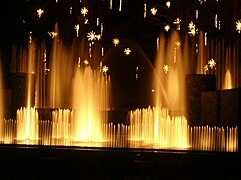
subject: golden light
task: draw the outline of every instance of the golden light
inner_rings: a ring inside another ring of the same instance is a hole
[[[189,31],[188,34],[192,35],[190,36],[195,36],[197,34],[198,30],[197,28],[196,30],[195,24],[191,21],[189,24],[188,29],[189,27]]]
[[[89,61],[88,60],[84,60],[84,64],[87,65],[89,64]]]
[[[152,9],[150,10],[152,14],[152,15],[156,15],[157,11],[157,9],[153,7],[154,8],[150,8]]]
[[[108,67],[104,65],[102,69],[102,72],[106,73],[109,69]]]
[[[144,5],[144,18],[146,18],[146,11],[147,7],[145,3]]]
[[[120,0],[119,3],[119,11],[123,10],[122,9],[122,0]]]
[[[72,12],[73,8],[71,6],[70,8],[70,14],[72,14]]]
[[[101,35],[99,34],[94,36],[97,38],[95,39],[100,40],[101,39]]]
[[[204,68],[205,75],[206,73],[207,72],[209,68],[208,69],[208,65],[205,65]]]
[[[126,48],[124,51],[124,52],[126,55],[130,55],[131,51],[129,48]]]
[[[195,29],[195,23],[194,25],[193,21],[191,21],[188,26],[189,30],[194,29]]]
[[[167,7],[169,8],[171,4],[171,2],[169,1],[167,1],[166,4]]]
[[[77,36],[78,38],[79,32],[79,24],[75,25],[74,29],[76,30]]]
[[[39,10],[38,8],[37,13],[39,17],[40,18],[44,12],[44,10],[40,9]]]
[[[85,20],[84,24],[88,24],[89,23],[88,19],[85,19]]]
[[[85,17],[88,13],[88,9],[85,7],[83,8],[81,8],[81,14]]]
[[[32,41],[32,32],[30,32],[29,39],[29,43],[33,42]]]
[[[180,18],[176,18],[174,22],[172,23],[175,24],[177,25],[177,30],[180,30],[181,19]]]
[[[239,34],[241,31],[241,20],[238,20],[236,23],[236,29],[238,32]]]
[[[113,45],[116,47],[120,42],[118,38],[114,38],[112,41]]]
[[[181,45],[181,42],[180,41],[176,41],[175,43],[175,47],[178,49]]]
[[[163,69],[165,73],[166,74],[167,74],[169,70],[169,66],[165,64],[164,66],[163,64]]]
[[[170,27],[171,26],[167,25],[163,28],[168,32],[170,28]]]
[[[215,67],[216,63],[214,59],[212,57],[208,62],[210,68],[213,69]]]
[[[94,31],[92,31],[88,33],[87,36],[87,37],[89,41],[93,41],[96,40],[96,36]]]
[[[57,34],[59,33],[55,32],[48,32],[48,35],[53,38],[57,37]]]

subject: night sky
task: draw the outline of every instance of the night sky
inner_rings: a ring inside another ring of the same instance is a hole
[[[200,2],[197,0],[181,0],[171,1],[171,7],[167,8],[166,1],[154,0],[149,1],[141,0],[122,0],[122,8],[119,12],[119,0],[112,0],[112,9],[110,9],[110,0],[88,1],[84,0],[59,0],[57,4],[55,0],[9,0],[1,4],[1,14],[0,18],[1,22],[1,41],[6,40],[23,41],[27,39],[31,30],[34,37],[40,39],[48,38],[47,31],[52,31],[56,22],[58,22],[60,30],[61,36],[70,39],[75,36],[74,24],[81,24],[87,17],[90,23],[84,27],[84,33],[93,30],[97,32],[99,28],[96,27],[96,20],[97,16],[104,25],[104,33],[102,39],[102,44],[107,47],[111,45],[113,37],[117,36],[121,38],[126,38],[135,41],[145,49],[147,48],[151,50],[156,42],[152,40],[157,37],[159,33],[164,31],[164,26],[168,24],[171,25],[171,29],[175,29],[174,20],[178,17],[182,19],[180,32],[184,34],[188,32],[188,24],[192,21],[195,23],[197,28],[206,31],[212,36],[216,36],[223,37],[230,40],[237,35],[235,28],[235,22],[241,18],[241,2],[237,0],[209,0]],[[215,29],[215,17],[216,13],[221,23],[221,30]],[[84,18],[80,12],[82,7],[88,7],[89,12]],[[40,19],[36,11],[40,8],[44,9],[44,14]],[[150,13],[152,6],[158,10],[155,16]],[[147,17],[144,19],[144,4],[147,3]],[[195,18],[197,9],[199,12],[198,19]],[[72,7],[72,14],[70,14],[70,7]]]
[[[10,0],[1,2],[0,10],[1,14],[0,19],[1,24],[0,29],[0,41],[1,53],[3,61],[5,75],[11,60],[11,52],[12,44],[26,44],[31,31],[33,38],[40,42],[44,40],[51,44],[52,41],[47,32],[53,31],[56,21],[59,26],[59,36],[69,42],[76,37],[76,32],[74,28],[75,24],[80,24],[80,35],[86,39],[87,33],[95,30],[96,34],[100,33],[100,24],[97,28],[96,22],[98,17],[100,23],[103,23],[104,30],[100,42],[101,46],[105,48],[106,53],[113,45],[111,40],[116,37],[133,41],[140,46],[152,62],[154,61],[157,47],[156,38],[163,32],[167,37],[169,33],[164,30],[164,26],[170,25],[170,31],[178,27],[173,23],[178,16],[181,20],[181,26],[180,33],[183,37],[187,35],[189,22],[193,21],[198,29],[208,33],[209,38],[214,38],[225,39],[226,43],[230,43],[241,36],[236,29],[236,23],[241,17],[241,1],[237,0],[206,0],[201,1],[195,0],[178,0],[170,1],[172,5],[168,8],[165,1],[155,0],[148,1],[144,0],[122,0],[121,12],[120,9],[119,0],[112,0],[112,10],[110,7],[110,0],[86,1],[88,0],[57,0],[41,0]],[[81,8],[87,7],[89,11],[85,18],[81,13]],[[215,26],[215,16],[216,14],[221,24],[220,29]],[[40,8],[44,10],[44,14],[39,18],[36,11]],[[158,10],[155,16],[151,14],[150,9],[154,7]],[[144,4],[146,4],[146,18],[144,18]],[[192,41],[196,41],[198,37],[191,37]],[[88,25],[84,24],[85,19],[88,19]],[[198,18],[196,18],[196,10],[198,10]],[[72,12],[70,13],[70,7]]]

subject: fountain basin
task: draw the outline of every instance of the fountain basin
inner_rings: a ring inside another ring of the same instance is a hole
[[[107,179],[112,178],[116,179],[147,178],[177,179],[184,178],[194,179],[201,178],[209,178],[216,179],[225,178],[238,179],[241,177],[237,163],[240,163],[240,154],[236,153],[224,153],[200,151],[172,150],[142,149],[110,148],[76,147],[60,146],[42,147],[44,146],[10,145],[1,145],[0,150],[1,172],[0,177],[15,178],[47,178],[51,179],[56,178],[74,179],[79,178],[100,178]]]

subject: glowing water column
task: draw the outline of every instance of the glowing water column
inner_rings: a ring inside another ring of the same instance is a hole
[[[74,130],[73,128],[74,134],[74,138],[73,136],[74,141],[83,142],[100,142],[104,141],[102,129],[101,130],[102,125],[107,122],[108,96],[109,98],[108,88],[109,80],[107,76],[98,71],[92,70],[90,66],[87,66],[83,68],[77,67],[73,83],[73,112]]]
[[[188,136],[189,128],[187,121],[184,116],[180,116],[172,117],[169,114],[167,109],[159,107],[154,107],[152,108],[150,107],[146,109],[137,109],[133,111],[130,111],[130,126],[129,137],[130,141],[135,141],[140,142],[139,145],[134,144],[135,147],[160,148],[168,148],[172,149],[173,148],[178,149],[189,148],[188,140]],[[133,144],[131,142],[131,147]]]
[[[21,107],[21,108],[17,110],[16,123],[16,129],[17,133],[16,138],[19,143],[23,142],[27,144],[37,144],[39,128],[38,119],[38,114],[37,110],[33,107]]]

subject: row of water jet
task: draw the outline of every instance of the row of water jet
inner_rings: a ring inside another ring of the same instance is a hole
[[[238,152],[238,126],[232,127],[225,127],[227,128],[212,126],[214,127],[206,126],[196,126],[190,128],[190,134],[189,141],[191,145],[192,143],[192,149],[194,150],[211,151],[220,150],[218,151],[234,152]]]
[[[32,107],[21,107],[21,108],[17,110],[16,117],[16,140],[25,144],[32,144],[31,141],[38,141],[39,137],[39,128],[38,117],[38,113],[36,109]]]
[[[190,150],[213,151],[238,152],[238,126],[233,127],[229,127],[205,126],[196,126],[190,127],[187,122],[186,116],[170,116],[168,110],[164,108],[158,107],[149,108],[137,109],[133,111],[130,111],[130,125],[128,128],[128,139],[131,140],[130,147],[141,148],[139,147],[166,149],[183,149]]]
[[[190,147],[188,140],[189,132],[189,127],[186,118],[182,116],[171,117],[167,109],[158,107],[154,107],[152,108],[151,107],[144,109],[137,109],[133,111],[130,111],[130,129],[129,140],[138,142],[144,146],[153,148],[155,147],[159,148],[163,148],[174,149],[172,148],[181,149]]]
[[[188,150],[203,151],[211,151],[234,152],[238,152],[238,127],[233,127],[199,126],[189,127],[186,121],[185,117],[170,117],[166,109],[151,108],[140,110],[136,110],[129,112],[130,124],[126,125],[121,123],[117,124],[109,123],[103,123],[98,127],[101,132],[101,139],[88,139],[76,140],[76,134],[81,133],[76,131],[74,119],[74,110],[66,109],[59,109],[52,112],[53,113],[52,120],[37,120],[38,117],[33,107],[32,111],[32,122],[31,128],[35,130],[30,132],[27,128],[31,127],[22,119],[26,119],[26,108],[21,108],[19,111],[19,115],[21,114],[17,120],[3,120],[3,139],[2,143],[7,144],[25,144],[32,145],[55,146],[99,147],[122,148],[127,148],[162,149]]]

